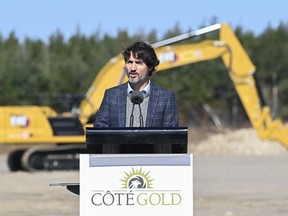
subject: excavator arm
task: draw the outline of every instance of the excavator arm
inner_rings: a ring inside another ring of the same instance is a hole
[[[257,81],[255,78],[255,68],[245,51],[236,37],[233,32],[227,24],[222,24],[220,31],[220,39],[227,48],[228,52],[221,56],[225,65],[229,70],[229,74],[232,81],[244,107],[252,125],[257,131],[258,135],[261,139],[277,141],[285,145],[286,149],[288,146],[288,127],[282,123],[281,119],[271,119],[270,108],[267,106],[262,104],[260,100],[261,95],[260,91],[257,87]]]
[[[122,56],[118,55],[110,60],[103,68],[96,77],[88,91],[85,98],[80,105],[79,114],[81,122],[85,124],[88,120],[91,114],[95,113],[98,111],[106,89],[123,83],[127,81],[127,77],[124,68],[124,64]],[[222,53],[226,51],[226,47],[219,47],[215,46],[214,41],[205,41],[198,44],[175,45],[160,47],[155,49],[157,55],[160,61],[160,64],[156,72],[162,71],[173,68],[206,60],[218,58]]]

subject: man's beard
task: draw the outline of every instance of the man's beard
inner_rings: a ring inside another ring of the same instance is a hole
[[[137,75],[136,76],[132,78],[130,75],[130,73],[128,73],[128,79],[130,83],[135,84],[139,83],[145,80],[148,76],[141,76],[137,73],[136,72]]]

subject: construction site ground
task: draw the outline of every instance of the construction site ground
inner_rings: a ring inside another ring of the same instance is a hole
[[[198,129],[192,128],[189,132],[189,153],[193,154],[194,162],[193,160],[194,216],[253,216],[257,215],[266,216],[286,216],[288,211],[288,153],[286,148],[279,143],[259,140],[255,130],[251,128],[247,128],[235,130],[214,130]],[[67,216],[79,215],[79,196],[68,191],[65,187],[49,186],[52,183],[79,183],[79,171],[75,171],[9,172],[6,162],[7,158],[7,153],[16,146],[0,146],[0,173],[1,179],[0,184],[0,215],[3,216]]]

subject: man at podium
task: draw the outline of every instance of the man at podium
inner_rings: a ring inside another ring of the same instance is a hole
[[[144,42],[138,41],[127,47],[122,54],[125,64],[125,68],[128,78],[128,82],[106,90],[104,96],[103,100],[95,119],[94,126],[95,128],[118,127],[179,127],[179,122],[178,109],[174,92],[159,85],[151,81],[150,78],[159,65],[159,61],[152,46]]]

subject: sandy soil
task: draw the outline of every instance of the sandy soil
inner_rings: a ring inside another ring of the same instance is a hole
[[[226,155],[244,155],[248,156],[251,155],[260,156],[283,155],[287,155],[287,150],[288,146],[285,147],[284,145],[277,142],[270,141],[264,140],[260,140],[255,130],[251,128],[242,128],[244,129],[233,130],[209,131],[208,132],[196,130],[191,129],[189,133],[189,151],[195,155],[219,155],[217,156]]]
[[[278,143],[259,140],[254,129],[242,129],[237,131],[228,130],[222,131],[201,133],[197,130],[191,130],[189,133],[189,152],[194,154],[194,215],[201,216],[232,216],[236,215],[247,216],[253,216],[257,215],[266,216],[274,216],[287,215],[288,209],[288,173],[287,168],[288,160],[286,148]],[[0,191],[0,216],[32,216],[36,215],[49,216],[79,215],[79,196],[71,193],[64,187],[49,186],[49,184],[58,182],[75,183],[79,182],[79,171],[29,172],[10,172],[7,167],[6,163],[8,147],[0,146],[0,174],[1,178]]]

